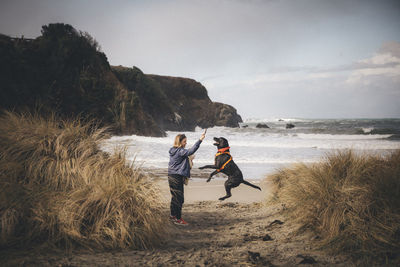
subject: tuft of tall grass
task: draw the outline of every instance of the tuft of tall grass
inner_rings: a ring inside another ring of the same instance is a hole
[[[142,172],[126,161],[125,150],[116,151],[112,156],[99,150],[99,144],[106,135],[104,129],[99,128],[92,122],[82,122],[82,120],[58,120],[54,115],[47,118],[28,114],[5,112],[0,117],[0,247],[17,246],[40,242],[46,242],[57,246],[70,248],[80,246],[91,248],[146,248],[157,244],[166,234],[162,204],[158,187]]]
[[[282,203],[287,207],[288,215],[296,221],[300,226],[299,230],[308,228],[314,230],[321,238],[321,246],[335,252],[348,252],[358,259],[367,259],[373,257],[387,259],[398,255],[400,251],[400,150],[397,150],[386,156],[381,156],[365,154],[356,154],[353,150],[330,152],[318,163],[308,165],[300,163],[288,168],[281,169],[267,178],[273,183],[273,200]]]

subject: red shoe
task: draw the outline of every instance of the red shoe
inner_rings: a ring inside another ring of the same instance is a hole
[[[175,224],[185,226],[190,225],[188,223],[181,218],[182,219],[176,219],[178,220],[174,221]]]
[[[174,222],[178,220],[177,219],[176,216],[174,216],[170,215],[170,221]]]

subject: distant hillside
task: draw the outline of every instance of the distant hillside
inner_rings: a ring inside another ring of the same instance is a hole
[[[204,127],[219,126],[238,127],[241,118],[232,106],[211,101],[204,86],[192,79],[144,74],[139,68],[111,67],[105,54],[101,52],[95,39],[87,33],[78,31],[68,24],[57,23],[42,26],[42,35],[34,39],[13,38],[0,34],[0,108],[8,110],[38,110],[42,113],[54,112],[63,117],[74,117],[78,115],[99,120],[104,125],[111,126],[116,134],[133,134],[157,136],[164,136],[166,130],[193,130],[197,126]]]

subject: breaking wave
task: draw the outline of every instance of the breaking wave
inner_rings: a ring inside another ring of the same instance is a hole
[[[245,174],[249,174],[253,177],[262,178],[268,172],[280,167],[297,162],[311,163],[316,161],[328,151],[334,150],[349,149],[362,152],[382,154],[394,149],[400,149],[400,120],[300,120],[292,122],[296,127],[292,129],[285,129],[286,121],[263,122],[269,125],[269,129],[256,129],[256,122],[245,122],[246,128],[215,127],[208,129],[207,135],[196,155],[194,162],[196,168],[205,164],[212,164],[216,150],[212,138],[221,136],[227,138],[231,147],[233,158]],[[175,136],[178,132],[169,131],[166,137],[122,136],[115,136],[105,141],[101,147],[106,151],[111,151],[117,146],[126,146],[129,159],[141,163],[144,167],[159,168],[167,168],[169,159],[168,151],[172,144]],[[193,132],[184,132],[188,138],[188,147],[192,145],[200,136],[202,129],[198,128]]]

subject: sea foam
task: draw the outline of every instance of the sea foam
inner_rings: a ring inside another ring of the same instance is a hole
[[[343,120],[317,120],[311,121],[303,120],[303,122],[297,122],[295,129],[286,129],[282,126],[285,122],[270,123],[272,129],[255,129],[255,123],[251,123],[247,128],[212,127],[208,129],[206,138],[202,143],[200,148],[196,153],[196,157],[194,161],[194,167],[196,168],[202,165],[213,164],[216,148],[213,144],[213,137],[225,137],[229,142],[233,159],[237,163],[244,173],[256,178],[261,178],[275,169],[299,162],[310,163],[318,161],[327,152],[334,150],[351,149],[364,153],[386,153],[390,150],[400,149],[400,140],[390,140],[391,134],[356,134],[355,127],[369,129],[374,128],[371,121]],[[169,159],[168,152],[173,143],[175,137],[179,132],[168,131],[166,137],[122,136],[115,136],[103,141],[102,148],[106,151],[111,151],[119,146],[125,146],[127,150],[127,156],[129,160],[135,161],[145,167],[154,168],[167,168]],[[203,130],[198,126],[194,132],[184,132],[188,139],[187,149],[199,138]],[[325,133],[315,133],[316,128],[326,128]],[[385,133],[392,133],[387,130],[388,121],[384,121]],[[395,123],[389,127],[396,129],[400,124]],[[337,134],[341,131],[345,134]]]

